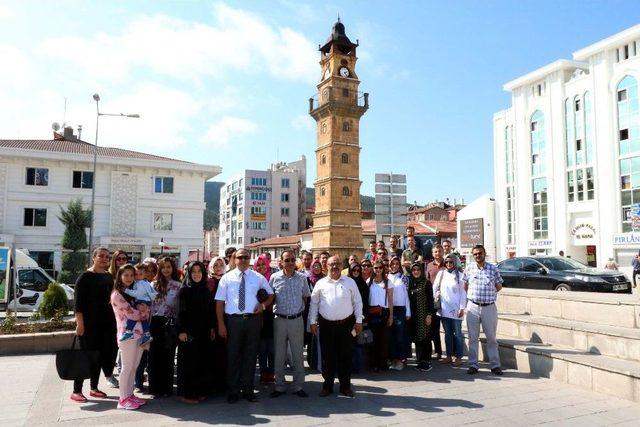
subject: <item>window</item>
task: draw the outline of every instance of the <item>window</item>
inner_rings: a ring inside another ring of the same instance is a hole
[[[537,261],[532,260],[528,259],[523,259],[520,267],[520,271],[529,272],[537,272],[541,266]]]
[[[243,222],[241,221],[240,220],[237,224],[237,229],[240,230],[243,228]]]
[[[346,164],[350,163],[349,162],[349,157],[347,153],[342,153],[341,158],[341,163]]]
[[[249,228],[251,229],[258,230],[266,230],[266,222],[251,221],[249,224],[250,224]]]
[[[624,89],[617,92],[617,101],[619,102],[626,101],[627,99],[627,91],[628,90]]]
[[[621,141],[629,139],[629,130],[627,129],[621,129],[619,132],[619,140]]]
[[[238,215],[242,215],[243,211],[243,209],[244,208],[240,207],[238,209]]]
[[[548,223],[547,200],[547,182],[546,178],[537,178],[532,180],[533,221],[533,239],[535,240],[548,238]]]
[[[640,157],[634,157],[620,160],[620,167],[621,175],[620,179],[621,199],[621,204],[623,211],[623,232],[631,231],[631,220],[630,213],[632,205],[640,202]]]
[[[575,104],[575,110],[573,111],[577,112],[580,111],[581,107],[581,100],[578,98],[576,98],[574,102]]]
[[[532,164],[533,164],[537,163],[539,159],[539,155],[538,154],[534,154],[533,156],[532,154]]]
[[[326,155],[323,154],[321,157],[321,159],[320,163],[322,164],[326,164]]]
[[[167,213],[153,213],[153,231],[172,231],[173,214]]]
[[[287,222],[282,222],[281,225],[281,231],[289,231],[289,223]]]
[[[37,186],[48,186],[48,168],[26,168],[26,185]]]
[[[576,151],[581,151],[582,149],[582,142],[579,138],[577,141],[576,139]]]
[[[536,110],[531,117],[531,124],[530,141],[532,160],[532,176],[537,176],[544,175],[546,172],[544,157],[545,152],[544,117],[543,113],[539,110]]]
[[[323,122],[321,126],[321,132],[322,134],[326,134],[327,132],[327,123],[325,122]]]
[[[49,279],[45,276],[39,271],[34,269],[27,269],[25,270],[19,270],[18,275],[21,289],[24,289],[39,292],[44,292],[47,290],[49,283]]]
[[[289,215],[289,210],[288,206],[287,208],[282,207],[284,208],[281,208],[281,216],[286,217],[290,216]]]
[[[87,171],[73,171],[73,188],[89,189],[93,187],[93,172]]]
[[[325,196],[325,187],[321,187],[320,192],[321,196]]]
[[[349,89],[347,88],[343,88],[342,91],[343,97],[349,97]]]
[[[173,193],[174,181],[174,177],[155,177],[155,187],[154,189],[155,193]]]
[[[282,178],[281,181],[281,187],[284,188],[289,188],[290,186],[290,180],[287,178]]]
[[[537,130],[537,127],[538,123],[536,122],[532,122],[531,125],[531,132],[533,132]]]
[[[509,259],[510,260],[501,261],[503,262],[499,263],[498,267],[500,271],[518,271],[521,264],[521,260],[517,260]]]
[[[252,177],[251,180],[251,185],[254,186],[266,186],[267,184],[267,179],[265,178],[260,178]]]
[[[266,193],[264,192],[252,192],[251,195],[251,199],[254,200],[266,201]]]
[[[289,202],[289,193],[282,193],[281,196],[281,202]]]
[[[50,251],[33,251],[29,250],[29,257],[36,261],[41,268],[46,272],[53,277],[55,275],[54,260],[54,252]]]
[[[47,223],[47,209],[25,208],[24,211],[24,216],[23,225],[25,226],[46,227]]]
[[[627,75],[619,83],[617,89],[618,95],[622,91],[627,91],[624,100],[617,101],[617,128],[619,135],[619,154],[623,156],[640,151],[640,124],[637,80],[634,77]]]
[[[343,123],[342,130],[345,131],[349,131],[351,130],[350,126],[350,122],[348,121],[344,121]]]
[[[345,196],[350,196],[350,190],[348,186],[344,186],[342,190],[342,195]]]
[[[575,171],[570,171],[567,173],[568,193],[568,200],[569,202],[573,202],[575,198],[575,189],[574,184],[575,186],[574,175]]]
[[[238,244],[242,244],[243,242],[243,237],[239,237],[237,238]]]
[[[624,59],[628,59],[629,57],[629,45],[625,45],[624,48]]]

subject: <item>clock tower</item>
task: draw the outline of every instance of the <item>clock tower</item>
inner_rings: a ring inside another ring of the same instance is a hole
[[[358,92],[360,82],[355,70],[357,43],[352,43],[345,33],[345,27],[339,20],[334,25],[330,36],[324,45],[319,47],[321,75],[317,95],[309,100],[309,113],[317,121],[317,140],[316,155],[317,177],[315,181],[315,213],[313,217],[313,251],[326,251],[344,258],[355,252],[361,259],[364,253],[361,221],[359,162],[360,147],[359,142],[359,121],[368,108],[368,94]]]

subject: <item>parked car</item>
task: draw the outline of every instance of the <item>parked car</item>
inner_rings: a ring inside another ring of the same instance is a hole
[[[10,280],[8,303],[4,304],[0,304],[0,309],[6,309],[6,304],[13,310],[15,306],[18,311],[37,311],[43,299],[43,295],[50,283],[55,281],[48,273],[38,266],[37,262],[32,259],[27,254],[20,250],[16,250],[16,262],[12,264],[11,270],[17,264],[17,301],[13,297],[13,285]],[[74,289],[66,284],[60,284],[67,296],[69,302],[69,306],[73,308],[74,294]]]
[[[497,266],[504,281],[504,287],[566,291],[614,292],[615,293],[632,293],[632,287],[630,282],[622,272],[594,269],[569,258],[554,256],[533,256],[531,257],[516,257],[501,261]]]

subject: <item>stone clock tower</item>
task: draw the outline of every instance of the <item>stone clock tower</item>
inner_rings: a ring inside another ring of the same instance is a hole
[[[315,252],[326,251],[344,258],[355,252],[361,258],[364,253],[361,222],[359,163],[360,146],[359,141],[359,120],[368,108],[368,94],[357,92],[360,82],[355,71],[357,43],[351,42],[345,33],[345,27],[339,20],[334,25],[330,36],[324,45],[319,48],[320,56],[321,77],[317,95],[309,100],[310,115],[317,121],[317,141],[316,154],[317,176],[315,183],[315,213],[313,217],[313,247]]]

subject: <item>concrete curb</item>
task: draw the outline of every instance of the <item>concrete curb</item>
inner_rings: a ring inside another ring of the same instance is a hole
[[[67,349],[71,347],[75,331],[58,331],[60,332],[40,333],[24,334],[4,335],[0,335],[0,355],[13,355],[26,354],[51,353],[58,350]]]

